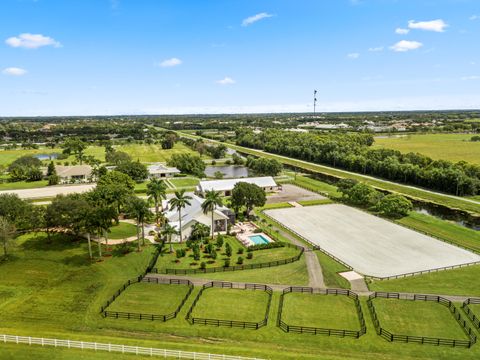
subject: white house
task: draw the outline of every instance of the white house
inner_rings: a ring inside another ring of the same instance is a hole
[[[267,177],[260,177],[244,178],[230,179],[218,180],[204,181],[200,181],[200,182],[196,189],[197,193],[203,196],[206,191],[214,190],[220,192],[226,196],[230,196],[233,189],[235,185],[239,182],[244,182],[257,185],[261,188],[266,191],[273,191],[278,189],[278,186],[273,178],[269,176]]]
[[[211,226],[212,220],[211,213],[204,214],[201,206],[205,200],[193,194],[190,201],[191,205],[187,205],[181,212],[182,218],[182,236],[184,241],[190,237],[193,226],[197,223],[201,223],[208,226]],[[214,212],[214,231],[217,233],[226,233],[229,219],[230,210],[225,207],[218,207]],[[174,209],[170,210],[170,206],[169,201],[164,201],[163,205],[166,210],[165,215],[170,225],[179,230],[179,216],[178,211]],[[180,240],[179,235],[174,235],[171,240],[177,242]]]
[[[181,173],[179,172],[181,171],[176,168],[172,167],[168,167],[162,164],[158,163],[150,165],[147,167],[149,174],[149,178],[165,178],[172,177],[176,174]]]

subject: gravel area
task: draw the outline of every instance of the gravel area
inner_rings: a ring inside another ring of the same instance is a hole
[[[281,190],[267,197],[267,203],[279,203],[295,201],[294,202],[302,201],[315,200],[321,200],[327,198],[316,193],[291,184],[283,184]]]

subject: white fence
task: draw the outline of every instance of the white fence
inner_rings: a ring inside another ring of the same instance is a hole
[[[258,358],[251,358],[236,356],[193,352],[173,350],[132,346],[113,344],[90,342],[68,340],[40,338],[24,336],[4,335],[0,335],[0,342],[22,344],[48,346],[91,350],[100,351],[117,352],[127,354],[145,355],[150,356],[173,357],[179,359],[210,360],[263,360]]]

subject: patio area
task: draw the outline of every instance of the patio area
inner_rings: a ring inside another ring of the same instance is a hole
[[[254,223],[248,222],[239,222],[233,226],[232,231],[236,233],[237,240],[241,242],[244,246],[248,247],[264,243],[274,242],[269,236],[262,232],[257,232],[259,228]],[[255,242],[252,238],[256,238],[262,240],[262,242]]]

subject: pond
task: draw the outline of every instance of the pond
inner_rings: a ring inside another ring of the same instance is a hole
[[[38,154],[34,155],[34,157],[42,161],[47,160],[53,160],[58,158],[59,154],[55,153],[50,153],[52,154]]]
[[[209,177],[214,177],[215,172],[219,171],[223,173],[225,179],[226,178],[235,178],[248,177],[250,173],[249,169],[247,167],[238,165],[225,165],[223,166],[207,166],[205,170],[205,174]]]
[[[474,218],[466,214],[462,214],[458,212],[441,207],[425,203],[416,202],[414,205],[414,211],[425,215],[429,215],[443,220],[451,221],[461,226],[474,230],[480,231],[480,223],[478,222],[478,218]]]

